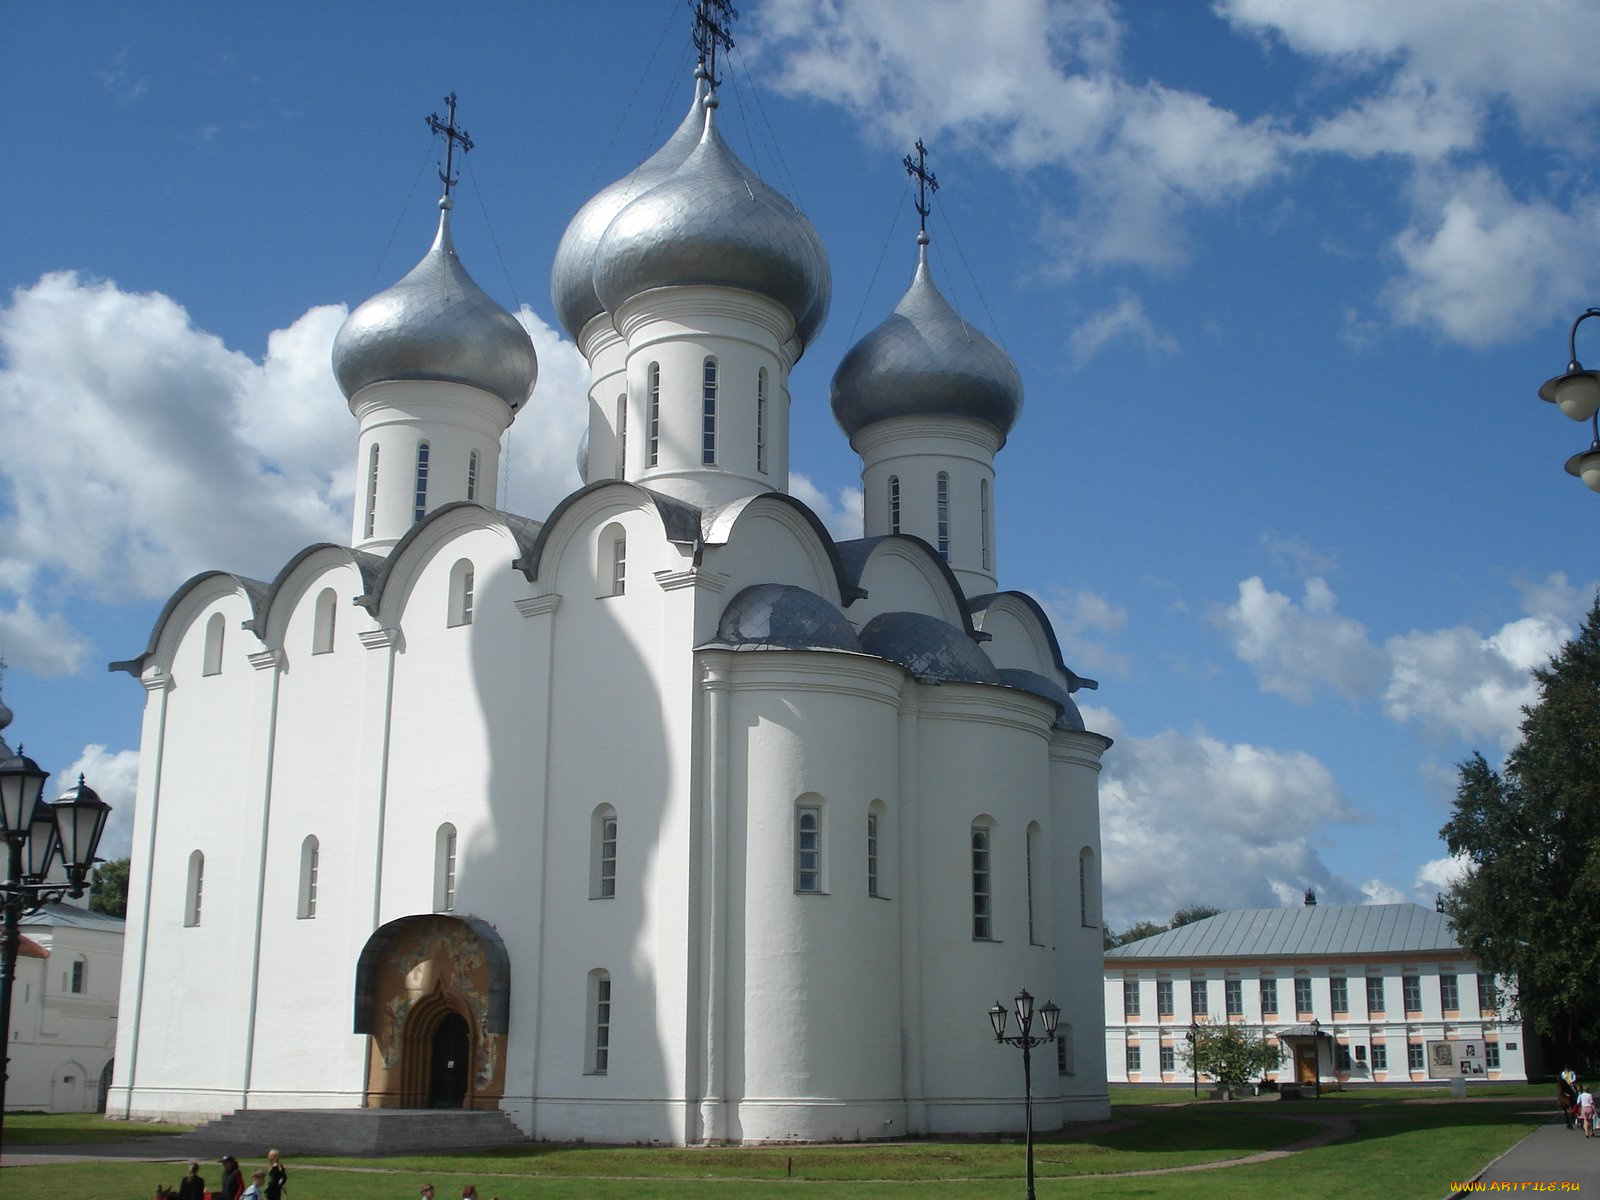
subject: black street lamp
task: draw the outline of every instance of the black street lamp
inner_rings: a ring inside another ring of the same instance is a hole
[[[1042,1036],[1033,1036],[1031,1032],[1034,1018],[1033,997],[1025,988],[1014,999],[1019,1033],[1014,1036],[1006,1036],[1007,1010],[998,1002],[988,1011],[996,1041],[1021,1048],[1023,1055],[1025,1094],[1027,1199],[1035,1200],[1034,1176],[1033,1121],[1031,1086],[1031,1048],[1055,1040],[1060,1008],[1048,1000],[1039,1010],[1044,1032]]]
[[[1321,1093],[1321,1032],[1320,1019],[1314,1017],[1310,1023],[1313,1031],[1314,1066],[1315,1072],[1315,1097],[1320,1100]]]
[[[1184,1035],[1189,1043],[1193,1078],[1193,1090],[1194,1098],[1198,1100],[1198,1038],[1199,1026],[1197,1021],[1191,1021],[1188,1032]]]
[[[0,837],[5,843],[7,870],[0,888],[0,1038],[4,1038],[5,1050],[0,1053],[0,1147],[3,1143],[3,1121],[11,1039],[11,1007],[16,964],[20,949],[20,918],[66,896],[82,897],[110,808],[79,776],[78,783],[54,803],[40,803],[48,773],[19,750],[15,755],[0,737]],[[0,731],[10,724],[12,713],[0,702]]]
[[[1546,381],[1538,390],[1541,398],[1558,406],[1565,415],[1578,422],[1590,421],[1593,435],[1590,449],[1572,456],[1565,464],[1567,472],[1579,478],[1592,490],[1600,491],[1600,371],[1585,370],[1576,358],[1575,347],[1576,331],[1583,320],[1600,315],[1600,309],[1588,308],[1574,320],[1569,335],[1569,365],[1567,371]]]

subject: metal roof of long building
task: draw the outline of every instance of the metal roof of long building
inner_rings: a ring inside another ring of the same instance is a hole
[[[1106,960],[1271,958],[1278,959],[1406,953],[1461,953],[1458,940],[1447,916],[1418,905],[1406,903],[1356,906],[1312,905],[1273,909],[1250,909],[1229,911],[1107,950]]]

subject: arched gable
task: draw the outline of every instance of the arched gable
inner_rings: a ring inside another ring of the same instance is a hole
[[[108,670],[123,671],[138,677],[152,660],[157,660],[170,668],[171,658],[186,629],[195,616],[221,596],[232,593],[240,596],[248,603],[250,615],[240,625],[253,633],[265,612],[269,585],[257,580],[227,572],[207,571],[192,576],[173,593],[156,619],[145,649],[134,658],[108,663]]]
[[[733,590],[764,583],[788,584],[820,595],[841,606],[858,593],[845,582],[845,567],[833,539],[812,510],[796,498],[783,493],[770,492],[734,501],[709,515],[706,541],[716,548],[708,552],[709,561],[726,570]]]
[[[459,501],[439,507],[412,526],[386,557],[368,593],[356,597],[356,603],[367,609],[383,626],[396,624],[411,589],[424,568],[442,548],[468,530],[495,530],[505,539],[507,555],[515,564],[533,543],[540,531],[539,523],[471,502]]]
[[[1005,591],[972,598],[969,602],[975,625],[993,638],[987,650],[998,667],[1019,669],[1047,676],[1056,671],[1069,694],[1082,688],[1092,690],[1098,689],[1098,681],[1077,675],[1065,663],[1052,624],[1042,608],[1034,598],[1020,591]]]
[[[333,572],[347,570],[354,571],[356,586],[349,590],[352,599],[370,593],[385,565],[382,557],[334,543],[319,543],[307,547],[292,557],[279,572],[267,589],[262,605],[261,615],[246,623],[246,627],[257,634],[268,647],[281,649],[289,621],[295,609],[315,582]]]
[[[553,590],[554,573],[548,569],[548,563],[559,562],[568,545],[580,529],[598,513],[649,510],[659,516],[664,539],[678,545],[698,548],[704,544],[701,511],[694,506],[627,481],[602,480],[588,485],[569,495],[556,506],[530,543],[512,565],[542,594]]]
[[[878,615],[890,612],[920,612],[961,628],[977,640],[984,640],[971,621],[960,585],[942,558],[922,539],[909,535],[891,535],[842,543],[838,546],[848,573],[847,580],[857,594],[849,609],[850,618],[861,628]]]

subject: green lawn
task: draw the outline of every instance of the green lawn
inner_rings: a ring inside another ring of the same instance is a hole
[[[7,1112],[4,1116],[3,1132],[6,1145],[92,1145],[125,1141],[132,1137],[177,1135],[192,1130],[192,1125],[144,1123],[123,1121],[108,1121],[99,1113],[61,1114]]]
[[[1040,1197],[1219,1199],[1245,1195],[1314,1194],[1361,1200],[1437,1200],[1454,1180],[1468,1177],[1540,1123],[1546,1088],[1479,1104],[1404,1104],[1374,1093],[1300,1104],[1269,1102],[1140,1107],[1122,1104],[1115,1115],[1132,1122],[1131,1127],[1078,1138],[1043,1137],[1036,1141],[1036,1172]],[[700,1150],[542,1145],[485,1155],[371,1160],[309,1159],[291,1161],[294,1200],[409,1200],[423,1181],[434,1182],[440,1200],[452,1200],[466,1181],[476,1183],[484,1200],[577,1200],[588,1197],[681,1200],[791,1197],[799,1186],[808,1200],[838,1200],[935,1195],[941,1200],[967,1200],[1020,1193],[1024,1151],[1019,1142],[965,1140],[884,1145]],[[125,1162],[6,1168],[0,1181],[3,1200],[66,1200],[153,1196],[157,1184],[176,1184],[178,1165]],[[1263,1163],[1165,1175],[1131,1176],[1132,1172],[1224,1161],[1292,1144],[1318,1130],[1316,1118],[1351,1118],[1357,1130],[1348,1140]],[[6,1118],[7,1143],[20,1144],[22,1119]],[[40,1135],[62,1118],[36,1118]],[[123,1123],[110,1123],[111,1136],[132,1131]]]

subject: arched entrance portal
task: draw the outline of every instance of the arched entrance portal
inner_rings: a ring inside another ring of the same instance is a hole
[[[504,1059],[509,1008],[509,959],[494,927],[476,918],[429,914],[402,918],[376,930],[361,953],[356,972],[355,1032],[371,1035],[365,1103],[370,1107],[495,1109],[504,1090]]]

